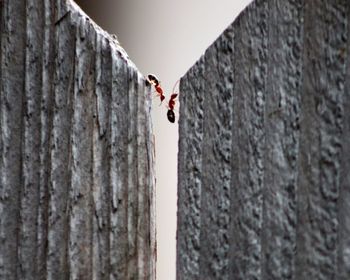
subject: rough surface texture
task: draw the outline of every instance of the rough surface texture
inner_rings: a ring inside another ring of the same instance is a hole
[[[345,0],[328,1],[324,0],[256,0],[237,18],[181,80],[180,93],[179,148],[177,262],[177,279],[243,279],[288,279],[299,280],[304,279],[341,280],[350,279],[350,51],[350,2]]]
[[[15,279],[155,279],[155,191],[153,142],[150,118],[150,89],[116,40],[100,29],[71,1],[36,0],[0,0],[0,45],[0,223],[0,279],[10,280]]]

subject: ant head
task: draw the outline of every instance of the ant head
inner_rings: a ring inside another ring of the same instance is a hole
[[[157,77],[155,75],[151,74],[148,75],[148,80],[152,85],[157,86],[159,85],[159,81]]]

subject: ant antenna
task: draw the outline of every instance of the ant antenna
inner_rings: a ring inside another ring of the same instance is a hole
[[[178,79],[173,88],[173,89],[172,93],[176,93],[175,92],[176,85],[181,81],[179,80]]]

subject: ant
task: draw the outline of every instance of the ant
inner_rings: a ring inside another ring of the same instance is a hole
[[[165,98],[163,91],[163,90],[160,85],[160,83],[158,79],[155,75],[151,74],[149,74],[148,77],[148,81],[153,85],[154,85],[156,91],[158,96],[160,97],[161,103],[162,103]]]
[[[179,95],[177,94],[172,94],[168,103],[168,110],[167,115],[169,122],[174,123],[175,121],[175,115],[174,110],[175,102],[175,98]]]
[[[169,121],[169,122],[174,123],[175,121],[175,115],[174,111],[175,103],[175,99],[177,98],[178,94],[176,93],[174,93],[176,85],[177,85],[179,81],[177,81],[176,84],[175,84],[172,92],[173,92],[170,97],[170,99],[168,103],[168,108],[167,117]]]
[[[169,122],[174,123],[175,121],[175,112],[174,114],[175,101],[176,97],[177,99],[178,93],[175,93],[174,94],[176,85],[179,83],[179,79],[175,84],[173,88],[173,92],[170,97],[170,99],[167,106],[168,108],[167,117],[169,121]],[[150,84],[152,84],[155,88],[158,96],[160,97],[161,103],[162,105],[162,103],[165,98],[163,91],[163,90],[160,85],[159,79],[154,75],[153,74],[149,74],[148,76],[148,80]]]

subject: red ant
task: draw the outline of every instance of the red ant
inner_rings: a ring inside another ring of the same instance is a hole
[[[174,110],[175,102],[175,98],[179,95],[177,94],[172,94],[169,101],[168,106],[169,109],[168,110],[167,114],[168,120],[172,123],[176,122],[175,121],[175,115]]]
[[[174,93],[176,85],[177,85],[179,81],[177,81],[176,84],[175,84],[172,92],[173,92],[170,97],[170,99],[168,103],[168,108],[167,117],[169,121],[169,122],[174,123],[175,121],[175,115],[174,111],[175,103],[175,99],[177,98],[178,94],[176,93]]]
[[[163,91],[163,90],[160,85],[160,83],[158,79],[155,75],[151,74],[149,74],[148,77],[148,81],[153,85],[154,85],[156,91],[158,96],[160,97],[161,103],[162,103],[165,98]]]
[[[175,114],[174,112],[175,102],[176,97],[177,99],[178,93],[174,93],[176,85],[180,82],[178,81],[177,81],[174,86],[170,99],[168,103],[168,108],[167,117],[169,121],[169,122],[174,123],[175,121]],[[163,91],[163,90],[160,85],[160,83],[158,79],[155,75],[151,74],[148,75],[148,80],[150,84],[151,84],[155,87],[157,94],[160,98],[161,102],[162,103],[165,98]]]

